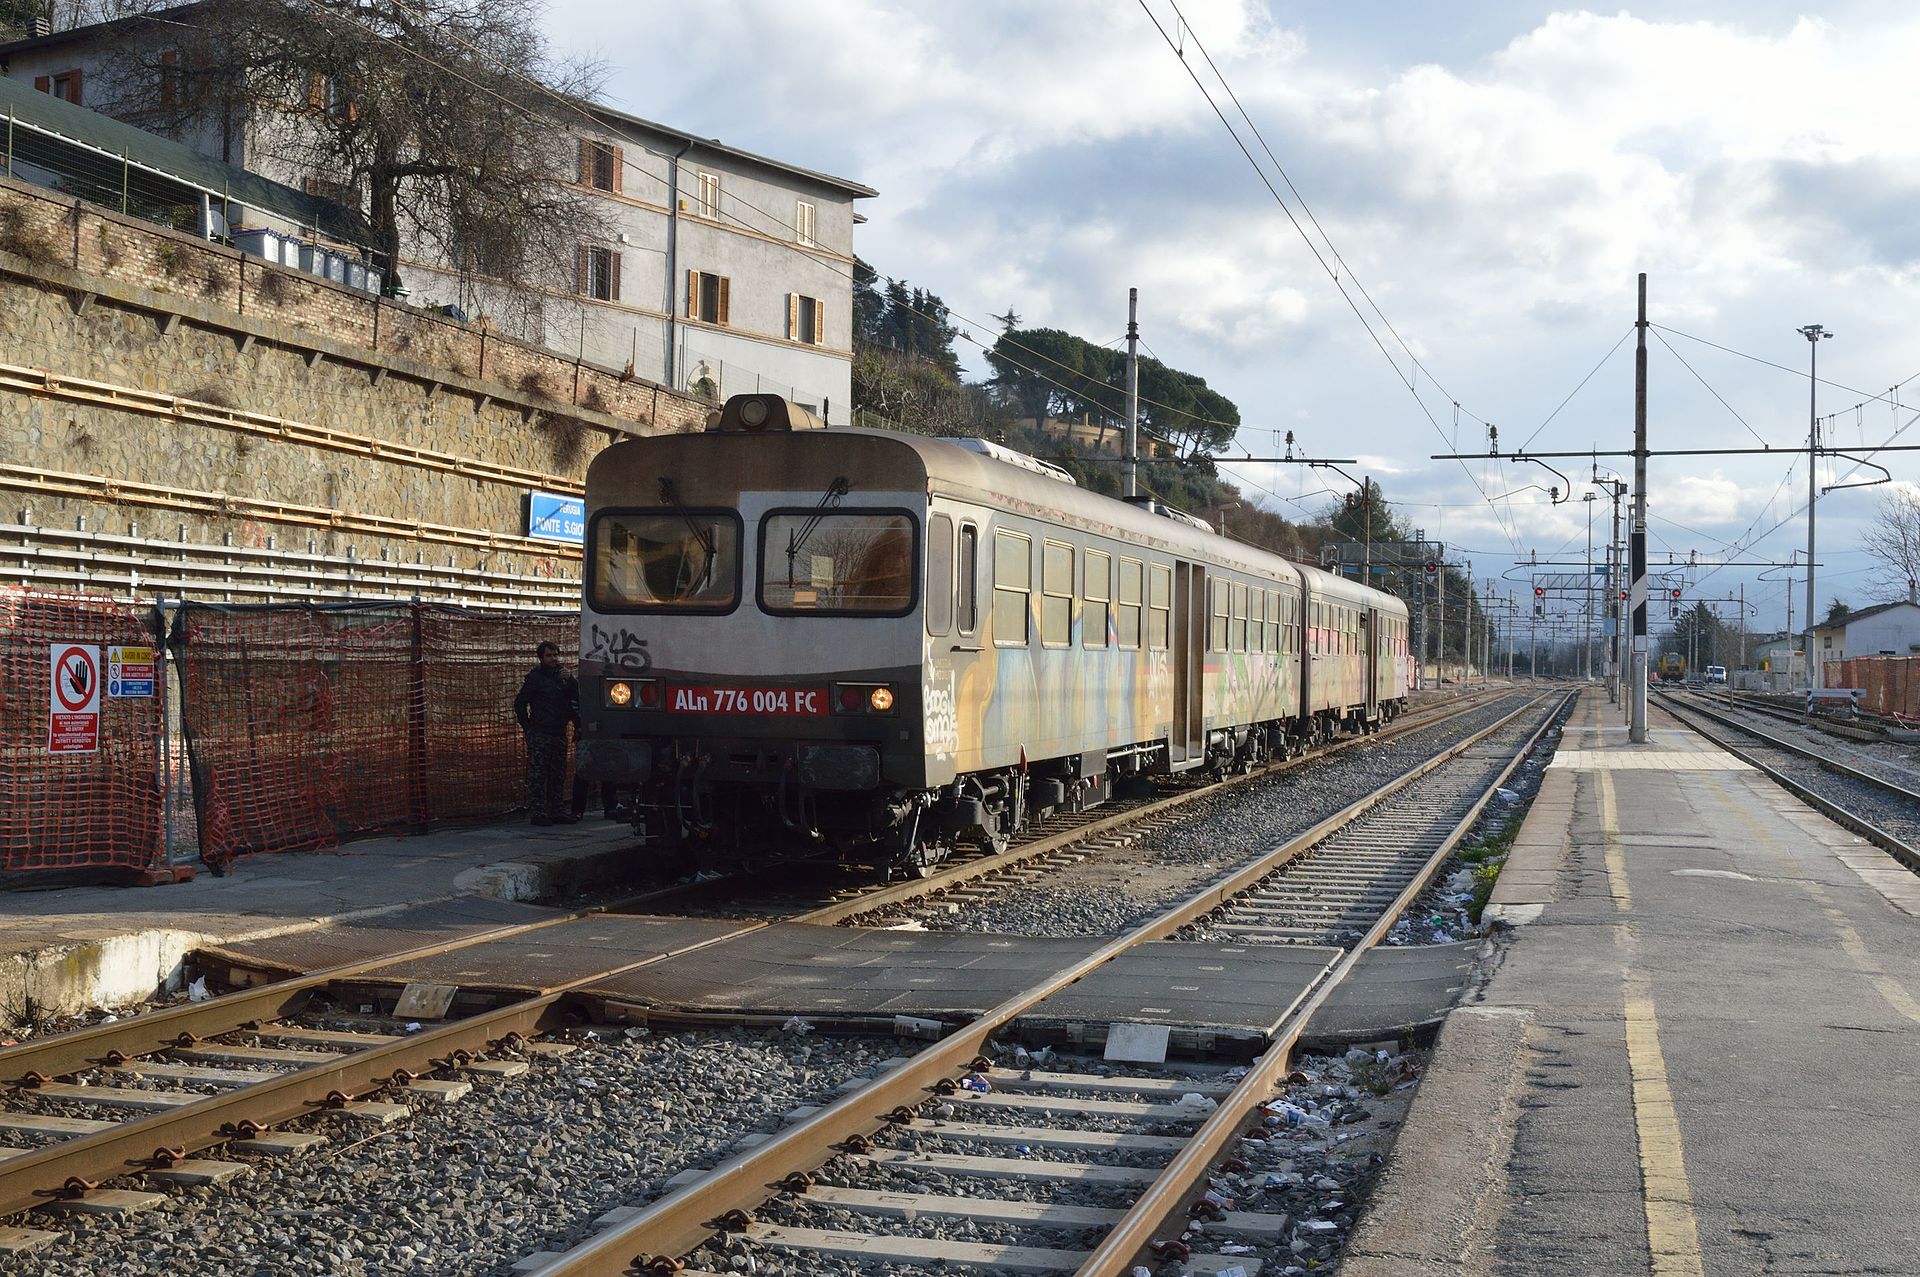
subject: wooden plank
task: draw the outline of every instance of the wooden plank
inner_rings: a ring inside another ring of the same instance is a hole
[[[275,1077],[273,1072],[239,1070],[141,1060],[136,1060],[120,1066],[104,1066],[110,1072],[142,1077],[149,1077],[224,1085],[250,1085]]]
[[[107,1107],[124,1108],[146,1111],[165,1111],[201,1101],[208,1097],[197,1093],[167,1090],[141,1090],[128,1088],[62,1083],[44,1083],[32,1089],[32,1093],[45,1098],[85,1103]]]
[[[948,1099],[958,1108],[968,1106],[1030,1110],[1052,1113],[1142,1118],[1163,1121],[1183,1121],[1197,1124],[1205,1120],[1212,1110],[1203,1106],[1187,1106],[1130,1101],[1089,1099],[1054,1096],[960,1091]]]
[[[0,1132],[13,1132],[75,1136],[93,1134],[112,1129],[118,1124],[113,1122],[17,1112],[0,1112]]]
[[[875,1153],[851,1155],[858,1160],[896,1170],[927,1170],[945,1174],[971,1177],[1139,1185],[1151,1184],[1159,1172],[1155,1169],[1040,1160],[928,1153],[904,1150],[887,1150]]]
[[[1107,1076],[1047,1071],[992,1068],[985,1075],[998,1090],[1025,1092],[1077,1091],[1104,1094],[1170,1095],[1176,1097],[1192,1092],[1211,1097],[1223,1097],[1232,1091],[1233,1083],[1192,1079],[1145,1077]]]
[[[259,1037],[324,1046],[338,1046],[354,1049],[380,1045],[399,1040],[397,1035],[360,1032],[314,1029],[291,1025],[269,1024],[255,1031]]]
[[[1189,1142],[1179,1136],[1160,1136],[1008,1125],[919,1121],[900,1131],[923,1135],[996,1143],[1067,1149],[1177,1152]]]
[[[338,1059],[342,1052],[308,1051],[231,1045],[211,1042],[189,1046],[169,1048],[171,1054],[189,1060],[274,1064],[303,1067]]]

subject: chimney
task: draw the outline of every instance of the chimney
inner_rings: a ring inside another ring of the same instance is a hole
[[[43,15],[36,15],[28,18],[26,26],[26,32],[27,38],[41,38],[52,34],[53,30],[51,19]]]

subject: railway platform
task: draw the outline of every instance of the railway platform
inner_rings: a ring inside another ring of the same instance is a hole
[[[1648,744],[1631,744],[1617,708],[1596,690],[1577,707],[1497,886],[1490,912],[1504,921],[1473,989],[1441,1030],[1433,1063],[1341,1271],[1348,1277],[1474,1277],[1484,1274],[1920,1273],[1920,1180],[1905,1172],[1920,1154],[1920,1121],[1910,1080],[1920,1073],[1920,878],[1654,708]]]
[[[556,896],[618,880],[631,870],[632,833],[624,824],[591,818],[577,825],[534,830],[521,821],[462,827],[413,836],[363,839],[334,849],[243,857],[221,878],[202,873],[193,880],[135,893],[118,886],[81,886],[0,893],[0,1013],[17,1023],[35,1013],[60,1015],[141,1000],[177,977],[184,956],[203,945],[285,935],[462,898],[517,902]]]

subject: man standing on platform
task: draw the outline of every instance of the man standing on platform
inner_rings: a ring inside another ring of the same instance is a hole
[[[514,702],[514,713],[525,734],[528,752],[527,799],[532,825],[574,824],[579,819],[570,812],[563,793],[568,751],[567,728],[578,719],[578,683],[561,665],[558,645],[544,641],[537,647],[538,664],[528,673]]]

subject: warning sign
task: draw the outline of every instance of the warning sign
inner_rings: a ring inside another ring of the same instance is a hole
[[[101,685],[100,672],[100,648],[96,645],[56,643],[50,646],[51,678],[50,698],[49,751],[53,753],[92,753],[98,750]]]
[[[107,696],[119,698],[151,698],[154,694],[155,669],[153,649],[148,646],[130,646],[114,645],[107,648]]]

